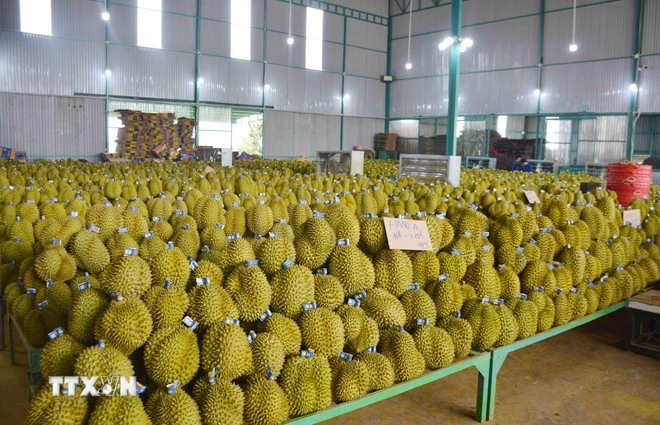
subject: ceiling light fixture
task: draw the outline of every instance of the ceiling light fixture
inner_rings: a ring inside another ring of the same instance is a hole
[[[575,40],[576,34],[576,20],[577,4],[577,0],[573,0],[573,11],[572,32],[572,42],[569,47],[569,51],[572,52],[576,52],[578,49],[578,45],[577,45]]]
[[[410,7],[409,14],[409,19],[408,40],[408,44],[407,61],[404,67],[408,70],[412,69],[412,64],[410,61],[411,38],[412,20],[412,14],[413,8],[412,1],[410,1],[409,6]]]

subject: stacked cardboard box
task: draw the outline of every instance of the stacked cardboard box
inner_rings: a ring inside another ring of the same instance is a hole
[[[418,153],[422,154],[445,155],[446,149],[446,135],[438,135],[429,137],[423,136],[419,137],[418,149]]]
[[[374,139],[373,143],[375,151],[392,151],[396,150],[397,138],[397,133],[379,133],[374,135]]]
[[[161,158],[172,151],[188,153],[194,153],[195,149],[193,135],[197,121],[189,118],[177,118],[173,113],[144,113],[139,111],[125,110],[118,110],[120,115],[119,119],[125,126],[118,131],[117,141],[117,152],[121,157],[133,159],[145,159],[153,156]]]

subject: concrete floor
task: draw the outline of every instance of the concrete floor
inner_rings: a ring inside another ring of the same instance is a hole
[[[622,350],[623,324],[627,316],[623,310],[576,329],[510,354],[498,376],[497,399],[495,419],[488,424],[536,424],[585,424],[614,425],[660,424],[660,360]],[[401,395],[327,422],[338,425],[384,425],[448,423],[453,424],[477,424],[473,419],[476,401],[477,371],[472,368]],[[0,423],[7,425],[19,424],[27,406],[26,366],[10,366],[9,352],[0,352]],[[17,357],[21,365],[27,365],[26,355],[22,352]]]

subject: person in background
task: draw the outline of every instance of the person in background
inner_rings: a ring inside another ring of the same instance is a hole
[[[525,159],[526,160],[522,160],[522,166],[521,171],[526,172],[534,172],[534,167]]]
[[[513,162],[511,165],[511,170],[514,171],[520,171],[522,166],[522,159],[519,155]]]

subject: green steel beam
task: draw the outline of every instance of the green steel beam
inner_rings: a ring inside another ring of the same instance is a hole
[[[109,124],[108,118],[109,96],[108,77],[105,73],[105,70],[109,69],[109,28],[110,22],[105,20],[104,31],[104,90],[104,100],[105,108],[104,121],[105,125],[104,128],[105,150],[108,151],[109,149],[108,124]],[[107,9],[108,13],[110,10],[110,5],[108,1]]]
[[[347,30],[348,18],[344,15],[343,24],[343,50],[342,67],[341,90],[341,104],[340,127],[340,150],[343,150],[344,142],[344,126],[345,92],[345,82],[346,60],[346,50]]]
[[[476,367],[479,373],[479,392],[477,396],[477,406],[476,419],[481,422],[485,420],[487,404],[486,396],[488,392],[490,371],[491,352],[483,352],[459,361],[445,368],[427,373],[417,378],[397,384],[391,387],[369,394],[364,397],[355,400],[334,405],[327,409],[289,420],[285,424],[305,425],[318,423],[356,410],[414,389],[471,367]]]
[[[386,69],[386,75],[392,75],[391,70],[392,72],[392,20],[391,16],[388,20],[387,48]],[[385,133],[389,132],[390,123],[391,107],[391,83],[385,83]],[[391,12],[391,4],[388,0],[388,16]]]
[[[348,7],[342,6],[322,0],[292,0],[293,5],[317,8],[325,12],[359,20],[386,26],[388,21],[388,17],[383,16]],[[285,3],[289,4],[289,0],[276,0]]]
[[[642,0],[636,0],[636,14],[634,42],[634,46],[632,70],[632,83],[639,85],[638,81],[639,71],[638,73],[639,61],[640,45],[643,27],[643,4]],[[628,113],[628,123],[626,145],[626,158],[631,161],[634,153],[634,143],[636,118],[635,117],[637,110],[639,94],[638,90],[630,92],[629,108]]]
[[[459,81],[460,73],[460,43],[456,42],[450,47],[449,70],[448,107],[448,121],[447,134],[446,155],[456,155],[457,136],[456,132],[457,128],[458,106]],[[451,35],[454,37],[461,37],[461,31],[463,0],[452,0],[451,12],[452,28]]]
[[[200,89],[198,81],[200,76],[201,37],[201,22],[202,0],[197,0],[196,5],[196,32],[195,47],[194,70],[194,99],[195,105],[194,109],[195,113],[195,119],[199,122],[200,118],[199,104],[200,100],[199,91]],[[199,147],[199,124],[195,127],[195,144]]]
[[[497,376],[508,354],[512,352],[547,339],[590,322],[626,307],[627,301],[623,301],[604,309],[570,322],[564,325],[558,326],[549,330],[515,342],[509,345],[497,348],[492,351],[492,355],[490,369],[490,391],[488,397],[488,403],[489,407],[487,417],[489,421],[493,419],[496,399],[496,384]]]
[[[539,30],[539,57],[537,81],[537,88],[540,92],[537,98],[536,112],[538,116],[541,112],[542,78],[544,58],[544,51],[543,47],[544,43],[545,13],[545,0],[540,0],[540,7]],[[540,129],[541,119],[539,116],[536,123],[535,146],[535,158],[541,158],[541,151],[542,149],[540,141]]]

